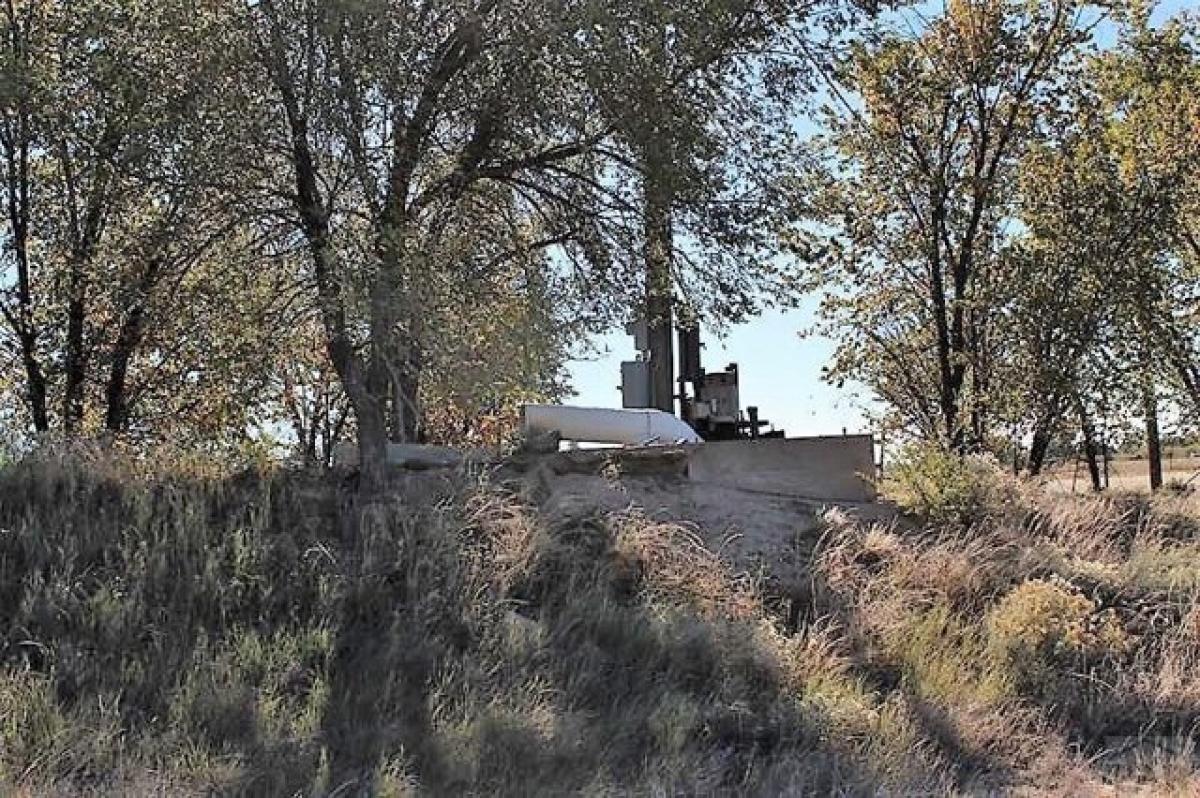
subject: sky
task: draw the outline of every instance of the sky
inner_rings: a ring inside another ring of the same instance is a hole
[[[722,370],[730,362],[738,363],[742,409],[753,404],[759,407],[760,415],[791,436],[827,435],[871,431],[867,413],[872,403],[863,387],[850,385],[839,389],[822,381],[821,372],[833,353],[835,342],[826,338],[799,335],[812,323],[819,296],[810,296],[799,309],[786,312],[772,311],[730,329],[725,337],[718,340],[711,331],[702,330],[702,362],[708,371]],[[566,402],[591,407],[620,407],[620,361],[634,359],[633,340],[619,330],[594,339],[599,355],[569,363],[570,379],[577,395]],[[1182,11],[1200,12],[1200,0],[1168,0],[1157,7],[1153,19],[1158,22]]]
[[[801,309],[788,312],[771,311],[747,323],[731,328],[725,340],[718,340],[708,330],[702,330],[702,361],[707,371],[721,371],[729,362],[738,362],[740,394],[742,407],[759,406],[760,416],[792,436],[826,435],[870,431],[862,411],[864,402],[856,400],[851,390],[839,390],[821,381],[819,374],[833,352],[834,343],[828,339],[801,337],[799,331],[811,323],[816,304],[815,297]],[[607,347],[608,353],[595,359],[573,361],[569,370],[578,395],[567,402],[592,407],[621,407],[619,362],[634,359],[633,339],[620,331],[597,338],[597,345]]]

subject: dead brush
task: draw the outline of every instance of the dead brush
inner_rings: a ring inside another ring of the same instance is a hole
[[[1150,515],[1161,537],[1184,542],[1200,542],[1200,494],[1193,490],[1185,493],[1164,492],[1153,496],[1150,505]]]
[[[475,557],[474,570],[494,585],[501,595],[508,595],[518,585],[528,580],[537,560],[538,554],[548,543],[544,526],[536,520],[533,509],[520,501],[515,495],[496,490],[478,489],[468,494],[464,501],[464,522],[470,530]]]
[[[1070,548],[1075,556],[1107,562],[1121,562],[1135,545],[1149,541],[1173,541],[1184,543],[1200,538],[1200,496],[1163,494],[1149,497],[1138,494],[1115,494],[1081,497],[1033,494],[1023,504],[1027,508],[1026,533],[1031,538],[1053,542]]]
[[[608,523],[612,532],[612,546],[616,567],[623,577],[633,579],[651,600],[661,599],[663,603],[685,603],[707,616],[743,620],[761,617],[764,611],[761,596],[748,576],[733,574],[729,566],[710,550],[693,530],[679,524],[654,521],[636,510],[609,515]]]
[[[1188,713],[1200,721],[1200,599],[1194,599],[1178,623],[1163,631],[1161,638],[1145,651],[1139,660],[1120,674],[1119,689],[1126,689],[1139,696],[1150,705],[1159,707],[1165,712]]]
[[[979,526],[968,530],[949,529],[931,533],[906,533],[895,525],[872,524],[864,526],[828,514],[825,520],[827,528],[813,566],[828,587],[849,592],[869,601],[872,596],[903,595],[909,604],[919,606],[947,605],[960,609],[977,608],[1005,587],[1018,556],[1017,546]]]
[[[1072,497],[1033,495],[1025,506],[1029,509],[1023,531],[1026,538],[1036,541],[1044,541],[1067,547],[1075,557],[1117,563],[1123,558],[1126,548],[1136,535],[1139,518],[1138,511],[1109,496]]]

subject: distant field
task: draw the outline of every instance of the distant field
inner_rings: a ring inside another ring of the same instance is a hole
[[[1148,464],[1146,460],[1122,459],[1109,463],[1109,485],[1114,489],[1137,491],[1149,491]],[[1051,480],[1048,486],[1067,492],[1090,492],[1090,481],[1085,463],[1081,462],[1077,466],[1073,464],[1063,464],[1052,469],[1047,473]],[[1190,479],[1193,486],[1200,488],[1200,458],[1180,458],[1163,459],[1164,483],[1187,483]]]

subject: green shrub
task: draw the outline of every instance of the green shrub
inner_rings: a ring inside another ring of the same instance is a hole
[[[1015,486],[991,457],[984,455],[957,455],[936,444],[923,443],[906,446],[895,461],[885,467],[884,493],[907,512],[938,524],[957,523],[968,525],[995,511],[1011,504],[1016,496]]]

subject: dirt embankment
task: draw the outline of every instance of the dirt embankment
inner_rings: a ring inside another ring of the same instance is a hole
[[[896,510],[883,503],[821,502],[771,492],[692,482],[686,476],[686,458],[681,451],[666,449],[646,452],[581,451],[529,457],[512,462],[499,473],[521,479],[546,517],[563,523],[590,515],[634,510],[657,522],[667,522],[690,527],[707,546],[735,569],[786,582],[802,578],[801,570],[818,538],[821,516],[832,507],[849,516],[867,521],[893,519]]]

